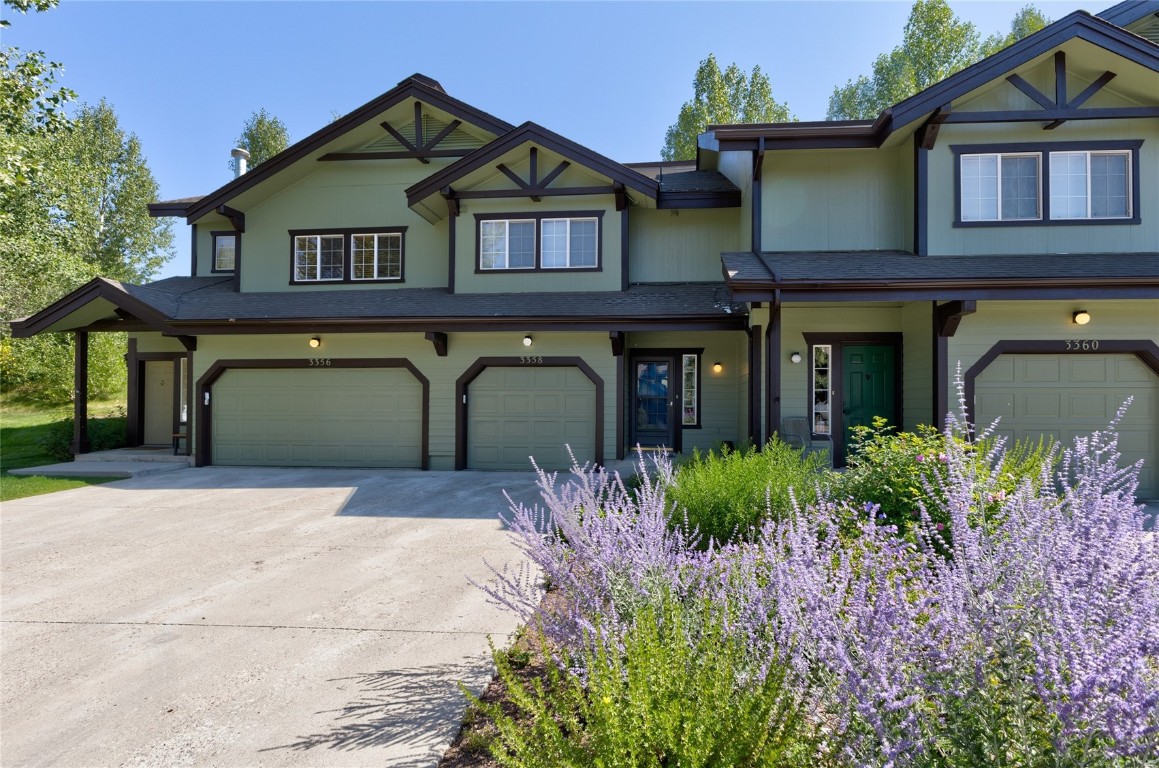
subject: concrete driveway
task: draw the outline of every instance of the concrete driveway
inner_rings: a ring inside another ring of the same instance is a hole
[[[537,499],[531,474],[232,468],[206,468],[177,471],[6,503],[1,516],[2,572],[0,579],[0,764],[7,766],[260,766],[434,766],[457,730],[463,707],[458,681],[478,690],[490,674],[486,636],[502,645],[517,622],[466,581],[489,577],[483,561],[516,563],[519,556],[495,516],[505,505],[500,489],[510,488],[527,500]]]

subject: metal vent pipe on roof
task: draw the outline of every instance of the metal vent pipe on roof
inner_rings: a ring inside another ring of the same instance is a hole
[[[234,160],[235,178],[239,177],[247,172],[247,163],[250,158],[250,153],[242,148],[236,148],[231,151],[231,156]]]

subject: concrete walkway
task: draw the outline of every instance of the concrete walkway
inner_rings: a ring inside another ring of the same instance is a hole
[[[514,616],[491,605],[466,579],[487,580],[484,558],[497,566],[520,559],[495,516],[505,505],[500,489],[512,488],[527,502],[538,498],[528,473],[207,468],[180,470],[3,503],[0,584],[0,761],[2,765],[434,766],[457,730],[464,704],[457,682],[479,689],[491,675],[486,636],[502,644],[517,625]]]

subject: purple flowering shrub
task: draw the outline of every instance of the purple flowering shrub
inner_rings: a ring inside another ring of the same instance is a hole
[[[747,649],[737,680],[756,686],[771,673],[793,687],[821,751],[813,764],[848,766],[1138,766],[1159,764],[1159,540],[1143,531],[1142,508],[1134,502],[1138,466],[1119,467],[1114,427],[1077,440],[1059,456],[1038,454],[1038,473],[1024,472],[1016,485],[1004,476],[1004,445],[995,439],[981,461],[962,417],[948,419],[935,476],[906,537],[874,504],[824,498],[766,521],[752,540],[699,551],[696,532],[670,522],[675,510],[665,495],[673,470],[663,455],[648,468],[634,497],[614,475],[579,468],[572,483],[557,490],[554,476],[539,474],[545,508],[515,507],[506,521],[530,560],[558,591],[563,608],[540,618],[548,635],[564,649],[621,649],[641,610],[655,611],[667,594],[692,611],[707,597],[720,611],[724,631]],[[499,573],[488,594],[531,620],[543,594],[543,583],[529,568],[521,573]]]

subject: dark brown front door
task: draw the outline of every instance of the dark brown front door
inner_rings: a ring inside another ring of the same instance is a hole
[[[633,358],[631,393],[633,445],[674,449],[676,433],[676,371],[675,359],[670,356],[644,356]]]

